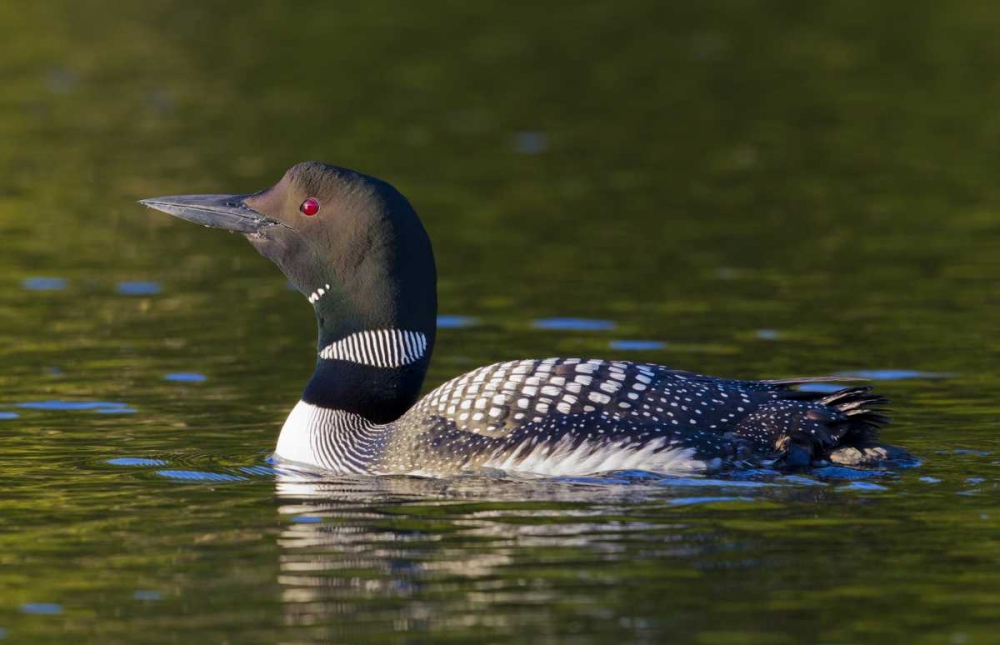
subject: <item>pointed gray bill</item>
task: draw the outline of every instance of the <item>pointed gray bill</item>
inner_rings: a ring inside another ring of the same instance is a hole
[[[280,223],[269,218],[246,205],[243,200],[250,195],[182,195],[151,198],[139,201],[143,205],[204,226],[232,231],[246,234],[257,233],[266,228]]]

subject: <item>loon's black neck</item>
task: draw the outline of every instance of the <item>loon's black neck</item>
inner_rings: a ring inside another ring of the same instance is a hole
[[[421,303],[418,308],[431,307],[430,322],[418,316],[388,316],[377,322],[361,322],[347,297],[336,292],[323,294],[315,304],[318,328],[317,361],[314,373],[303,393],[303,401],[321,407],[351,412],[377,423],[384,423],[397,419],[417,401],[430,361],[435,339],[436,308],[433,301]]]
[[[341,410],[357,414],[375,423],[387,423],[400,417],[417,401],[429,362],[429,356],[418,363],[398,368],[380,368],[356,363],[337,361],[320,361],[302,395],[302,400],[310,404],[329,409]]]

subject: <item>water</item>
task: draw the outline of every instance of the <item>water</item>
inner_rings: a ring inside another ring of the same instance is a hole
[[[991,642],[1000,621],[998,378],[999,190],[997,181],[1000,9],[980,2],[815,3],[588,3],[567,8],[391,3],[114,3],[92,1],[0,4],[0,455],[0,637],[9,642],[217,642],[390,641],[791,643],[796,642]],[[450,480],[330,478],[273,469],[267,460],[281,424],[309,374],[314,350],[312,313],[279,273],[238,237],[189,225],[134,205],[137,198],[174,193],[254,190],[271,184],[290,164],[313,157],[385,176],[412,198],[436,245],[443,324],[427,387],[490,361],[562,355],[616,357],[735,377],[864,373],[895,403],[894,423],[885,435],[922,459],[919,468],[862,474],[842,469],[786,475],[764,471],[719,480],[667,479],[638,472],[552,481],[487,474]]]

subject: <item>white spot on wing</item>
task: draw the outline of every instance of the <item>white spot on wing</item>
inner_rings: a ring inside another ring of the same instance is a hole
[[[607,395],[596,392],[592,392],[588,394],[588,399],[593,402],[600,404],[606,404],[610,402],[611,398]]]

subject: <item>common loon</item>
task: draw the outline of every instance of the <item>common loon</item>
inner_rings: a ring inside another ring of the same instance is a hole
[[[647,363],[569,358],[512,361],[486,366],[447,382],[418,400],[435,342],[437,309],[435,263],[428,235],[409,201],[387,182],[338,166],[306,161],[291,168],[276,185],[253,194],[172,196],[141,200],[144,205],[205,226],[242,233],[259,252],[276,264],[316,310],[319,333],[316,370],[281,430],[275,453],[277,459],[337,473],[443,475],[490,468],[545,475],[579,475],[622,470],[642,470],[668,474],[701,472],[763,464],[793,469],[824,461],[866,465],[907,455],[902,450],[875,443],[887,401],[863,386],[822,393],[794,389],[804,383],[845,381],[829,377],[755,381],[721,379]]]

